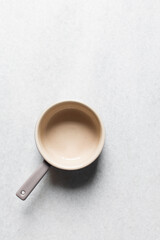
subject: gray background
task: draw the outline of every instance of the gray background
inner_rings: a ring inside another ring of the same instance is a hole
[[[138,0],[133,1],[127,0],[80,0],[37,0],[27,1],[13,0],[0,1],[0,151],[1,155],[0,160],[1,167],[0,180],[0,229],[1,239],[24,240],[36,239],[77,240],[85,239],[90,240],[101,240],[105,239],[114,240],[155,240],[160,239],[160,66],[160,1]],[[106,138],[104,150],[99,160],[89,167],[77,172],[68,172],[52,169],[45,177],[28,199],[23,202],[16,197],[15,193],[24,181],[38,166],[42,159],[36,148],[34,140],[34,128],[38,117],[45,108],[56,102],[69,99],[79,100],[93,107],[100,114],[106,129]]]

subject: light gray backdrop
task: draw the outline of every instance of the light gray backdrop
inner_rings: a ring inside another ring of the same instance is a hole
[[[34,0],[30,1],[24,0],[0,0],[0,164],[1,168],[0,179],[0,238],[4,240],[30,240],[34,239],[79,240],[160,240],[160,1],[142,0],[79,0]],[[55,102],[69,99],[82,101],[97,110],[103,121],[106,129],[106,140],[103,153],[99,160],[90,167],[78,172],[68,173],[54,169],[49,172],[28,199],[24,203],[15,196],[16,191],[42,160],[36,148],[34,140],[34,129],[36,121],[43,110]]]

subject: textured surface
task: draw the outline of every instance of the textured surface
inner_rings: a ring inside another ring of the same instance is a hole
[[[133,1],[125,0],[81,1],[71,0],[67,1],[61,0],[6,1],[0,1],[0,120],[1,131],[0,138],[1,166],[0,183],[0,213],[1,239],[24,240],[38,239],[75,240],[87,239],[108,240],[157,240],[160,236],[160,95],[160,1],[138,0]],[[16,197],[15,193],[28,176],[34,171],[41,161],[41,157],[36,148],[34,140],[34,129],[35,123],[41,113],[47,106],[65,99],[79,100],[90,105],[100,114],[106,129],[106,140],[103,153],[98,161],[88,168],[78,172],[65,172],[53,168],[37,187],[28,199],[24,203]]]

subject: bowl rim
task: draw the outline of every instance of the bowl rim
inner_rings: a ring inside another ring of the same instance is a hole
[[[79,101],[67,100],[68,101],[63,101],[57,102],[54,104],[53,104],[44,111],[43,112],[39,118],[36,124],[35,129],[35,140],[37,148],[40,153],[45,160],[46,161],[51,165],[57,168],[65,170],[77,170],[85,167],[89,165],[97,159],[101,152],[103,148],[104,144],[105,136],[105,132],[104,127],[100,118],[98,115],[92,108],[85,104]],[[64,164],[58,164],[53,162],[53,160],[51,161],[49,157],[46,155],[42,145],[40,143],[39,137],[38,135],[40,123],[45,114],[52,108],[57,106],[61,104],[68,104],[66,103],[70,104],[71,103],[78,104],[86,108],[93,113],[98,120],[100,125],[100,129],[101,133],[99,142],[97,146],[97,148],[93,155],[89,156],[86,161],[78,165],[78,164],[74,166],[68,166]]]

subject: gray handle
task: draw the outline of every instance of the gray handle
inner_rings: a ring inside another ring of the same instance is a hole
[[[50,166],[46,161],[43,161],[43,162],[40,166],[28,179],[20,188],[17,192],[16,195],[18,197],[22,200],[25,200],[32,191],[43,177],[46,173],[48,170]]]

